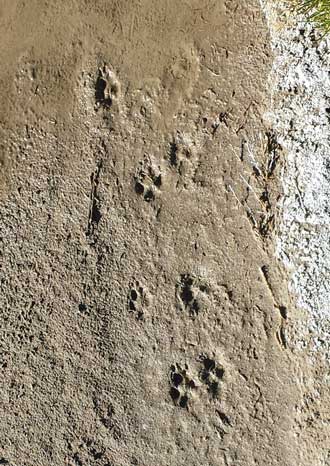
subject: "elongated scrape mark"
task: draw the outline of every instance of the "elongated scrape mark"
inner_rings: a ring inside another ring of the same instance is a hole
[[[102,166],[102,159],[96,163],[96,170],[91,175],[91,185],[90,200],[88,220],[86,235],[88,238],[94,234],[95,228],[98,224],[102,216],[99,207],[99,200],[97,192],[99,181],[100,173]]]
[[[265,282],[273,299],[274,303],[276,309],[278,309],[281,317],[281,322],[280,327],[276,335],[279,342],[282,347],[286,350],[288,345],[286,335],[286,325],[288,317],[288,309],[284,306],[279,304],[276,298],[274,293],[270,275],[268,266],[264,265],[260,269],[265,280]]]

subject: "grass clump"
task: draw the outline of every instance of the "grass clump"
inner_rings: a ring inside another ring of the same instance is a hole
[[[307,16],[309,21],[313,23],[324,35],[328,35],[330,32],[330,0],[296,0],[295,2],[297,11]]]

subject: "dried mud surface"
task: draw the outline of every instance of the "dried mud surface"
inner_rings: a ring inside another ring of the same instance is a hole
[[[1,205],[0,239],[1,243],[1,345],[0,464],[11,466],[73,466],[270,465],[287,466],[314,464],[299,436],[304,373],[289,344],[287,335],[294,309],[286,290],[285,276],[274,258],[273,236],[276,229],[276,204],[281,193],[278,177],[282,161],[274,135],[261,118],[268,105],[267,80],[272,60],[266,26],[257,1],[91,0],[44,2],[37,0],[4,0],[0,8],[1,105],[0,109]]]

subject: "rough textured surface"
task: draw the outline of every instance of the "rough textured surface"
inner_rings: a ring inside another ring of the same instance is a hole
[[[329,435],[330,431],[329,407],[330,403],[329,380],[330,290],[329,285],[330,252],[329,247],[329,197],[330,193],[329,172],[330,163],[329,152],[329,96],[330,90],[329,67],[329,39],[323,39],[303,17],[288,15],[287,3],[261,2],[268,18],[274,54],[273,70],[270,76],[270,86],[272,90],[272,107],[268,113],[268,118],[285,155],[286,162],[282,177],[284,195],[281,204],[280,222],[277,245],[277,254],[291,273],[290,285],[301,311],[290,323],[289,343],[296,353],[306,358],[303,370],[305,377],[301,409],[302,415],[299,427],[301,439],[305,440],[311,455],[311,465],[330,465]]]
[[[274,99],[274,111],[270,116],[280,144],[286,151],[286,168],[283,181],[284,193],[282,204],[281,229],[278,246],[278,255],[292,271],[292,290],[296,293],[298,305],[310,311],[309,330],[314,333],[314,346],[319,347],[329,338],[330,292],[328,279],[329,269],[329,224],[330,220],[328,201],[330,193],[329,172],[330,161],[329,154],[329,96],[330,92],[329,63],[329,43],[327,39],[321,40],[319,35],[302,17],[285,27],[273,27],[280,12],[273,7],[267,9],[270,20],[275,58],[273,72],[271,76]]]
[[[261,119],[267,108],[267,79],[271,63],[267,33],[258,2],[253,0],[186,1],[146,0],[49,2],[13,0],[2,2],[0,11],[1,41],[1,155],[1,390],[0,463],[12,466],[78,466],[265,465],[290,466],[315,464],[308,448],[303,448],[300,404],[305,380],[287,342],[286,330],[292,309],[281,270],[274,257],[273,234],[276,223],[276,204],[281,192],[278,181],[281,164],[272,132]]]

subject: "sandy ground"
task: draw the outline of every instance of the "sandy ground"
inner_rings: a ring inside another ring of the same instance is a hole
[[[284,159],[273,132],[262,119],[269,106],[268,78],[272,61],[267,27],[257,0],[157,0],[78,0],[74,1],[4,0],[0,3],[1,57],[0,155],[1,159],[1,270],[1,386],[0,464],[12,466],[184,466],[313,465],[313,454],[301,432],[308,427],[300,422],[306,373],[301,358],[290,346],[288,330],[296,312],[287,293],[286,276],[274,255],[274,237],[278,223],[276,206],[281,195],[279,176]]]

